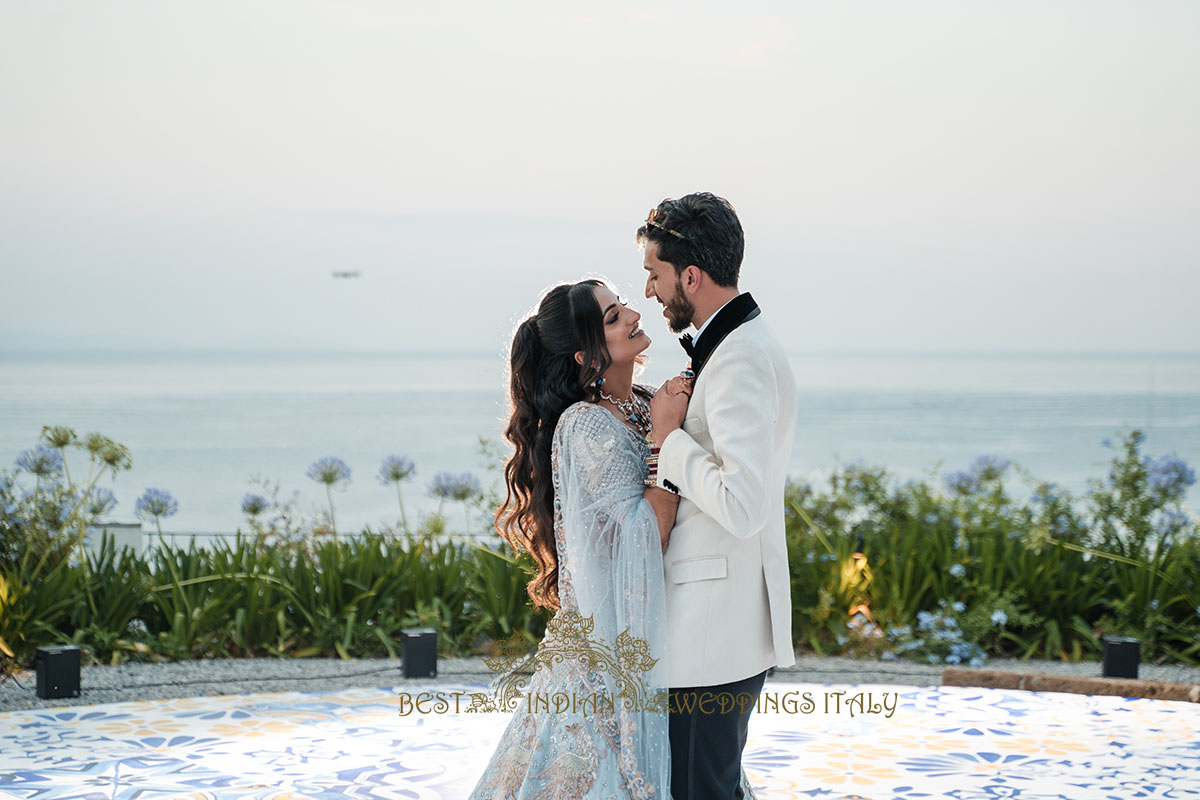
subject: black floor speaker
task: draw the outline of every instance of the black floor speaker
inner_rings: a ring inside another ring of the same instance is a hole
[[[71,646],[38,647],[35,658],[36,680],[36,693],[39,698],[48,699],[75,697],[80,696],[81,653],[78,647]]]
[[[1140,649],[1139,639],[1126,637],[1103,637],[1103,650],[1102,673],[1103,677],[1136,679],[1139,675]]]
[[[408,678],[418,678],[437,677],[437,632],[433,629],[407,629],[402,631],[404,644],[403,665],[403,677]]]

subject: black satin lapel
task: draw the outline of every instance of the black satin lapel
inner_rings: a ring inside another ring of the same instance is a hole
[[[735,298],[720,310],[699,339],[694,344],[692,359],[692,368],[697,378],[707,360],[727,335],[745,322],[761,314],[760,308],[748,292]]]

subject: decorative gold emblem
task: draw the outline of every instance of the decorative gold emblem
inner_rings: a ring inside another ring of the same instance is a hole
[[[626,707],[636,710],[666,710],[667,691],[650,698],[642,674],[653,668],[659,661],[650,655],[649,643],[644,639],[632,637],[627,629],[618,635],[613,645],[591,640],[594,624],[593,616],[583,617],[576,611],[561,611],[549,622],[542,642],[534,652],[522,652],[522,639],[516,634],[501,642],[498,655],[483,659],[490,670],[503,673],[494,684],[492,693],[471,693],[472,702],[466,712],[513,711],[521,699],[521,692],[537,672],[563,662],[577,663],[590,675],[598,673],[610,675],[618,697],[623,698]]]

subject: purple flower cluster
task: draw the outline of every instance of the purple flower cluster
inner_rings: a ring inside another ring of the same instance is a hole
[[[334,457],[323,457],[312,463],[306,473],[308,478],[331,487],[344,483],[349,483],[351,476],[351,470],[342,459]]]
[[[38,477],[43,478],[58,474],[63,471],[63,460],[61,455],[58,451],[44,445],[38,445],[35,447],[21,452],[15,462],[16,469],[25,471]]]
[[[987,454],[976,457],[969,470],[981,481],[998,479],[1011,464],[1011,460],[1000,456]]]
[[[251,517],[255,517],[264,512],[269,507],[269,502],[266,497],[258,494],[251,493],[247,493],[242,500],[241,509],[244,514]]]
[[[117,502],[114,493],[109,489],[102,487],[93,487],[88,493],[86,506],[88,514],[96,518],[100,517],[108,513],[116,506]]]
[[[410,479],[415,473],[415,465],[408,457],[392,455],[385,458],[382,462],[377,475],[380,484],[385,486]]]
[[[1161,493],[1169,499],[1180,499],[1188,487],[1196,483],[1195,471],[1189,467],[1184,460],[1173,454],[1155,457],[1148,456],[1142,461],[1147,474],[1147,482],[1150,489]]]
[[[1011,464],[1012,460],[994,455],[986,454],[978,457],[974,460],[968,470],[950,473],[945,476],[945,485],[951,491],[961,493],[969,493],[978,489],[983,482],[999,480],[1003,473]]]
[[[447,472],[442,472],[437,474],[429,485],[428,490],[431,496],[459,501],[465,501],[480,493],[481,487],[479,480],[471,473],[454,474]]]
[[[1188,513],[1178,510],[1166,509],[1156,513],[1153,523],[1155,531],[1159,536],[1167,536],[1185,528],[1192,523]]]
[[[968,493],[977,488],[977,481],[975,476],[971,473],[967,471],[958,471],[947,474],[944,479],[946,487],[951,491],[961,493]]]
[[[942,612],[918,611],[916,632],[907,626],[888,630],[888,638],[895,645],[894,654],[900,655],[909,654],[915,656],[924,651],[928,663],[959,664],[967,661],[972,667],[982,666],[987,655],[979,645],[966,641],[954,615]],[[959,613],[966,608],[956,603],[952,608]],[[950,605],[943,600],[938,603],[943,609]],[[889,658],[887,652],[883,658]]]
[[[144,521],[172,516],[179,511],[179,504],[170,493],[164,490],[153,488],[147,488],[142,496],[135,503],[135,516]]]

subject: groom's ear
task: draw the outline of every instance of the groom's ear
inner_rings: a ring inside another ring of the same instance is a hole
[[[699,289],[704,275],[703,271],[695,265],[690,265],[685,268],[681,277],[684,290],[692,294]]]

